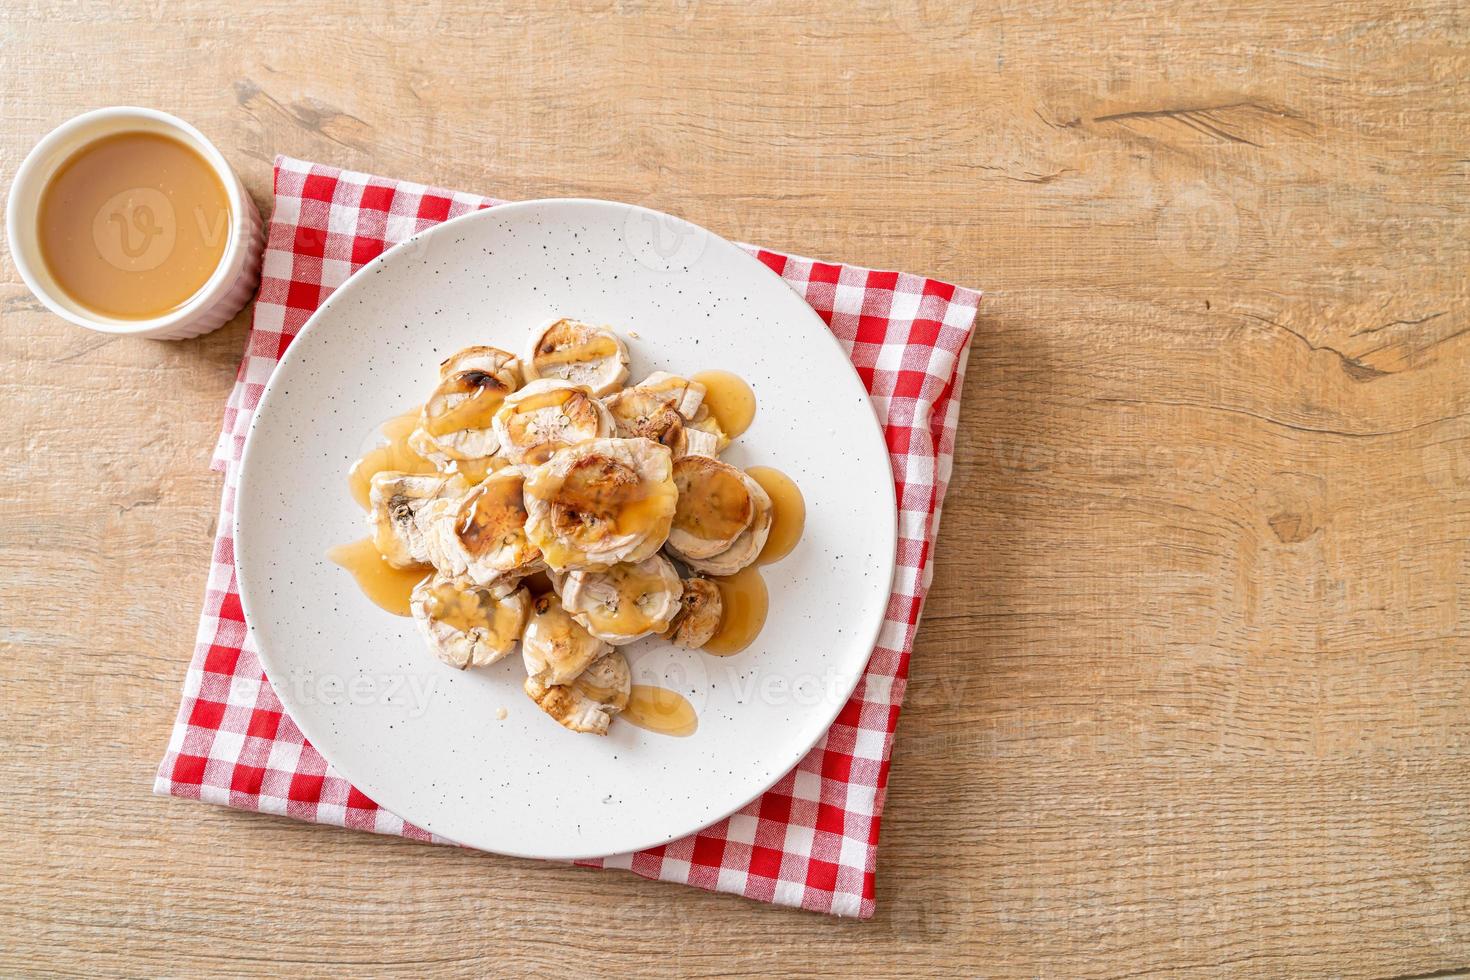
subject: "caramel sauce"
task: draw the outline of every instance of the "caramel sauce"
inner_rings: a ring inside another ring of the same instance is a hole
[[[419,410],[415,409],[382,424],[381,432],[387,439],[386,444],[372,449],[354,464],[348,475],[349,488],[353,497],[364,510],[370,509],[371,479],[377,472],[398,471],[414,474],[430,474],[436,472],[434,465],[412,450],[407,443],[407,439],[417,425]]]
[[[746,382],[730,372],[719,370],[710,370],[694,374],[691,379],[705,386],[704,406],[708,408],[721,429],[732,440],[748,429],[754,417],[757,405],[755,394]]]
[[[379,553],[371,538],[333,547],[327,553],[328,559],[347,570],[352,574],[363,594],[380,607],[396,615],[410,617],[410,596],[413,590],[433,570],[425,566],[402,569],[393,567]]]
[[[583,338],[552,339],[552,333],[548,331],[547,338],[538,348],[535,358],[535,365],[538,371],[547,372],[554,367],[597,360],[618,354],[618,346],[612,338],[600,333]]]
[[[554,388],[532,394],[516,402],[513,409],[514,414],[528,414],[559,406],[565,414],[571,414],[572,409],[564,407],[575,397],[585,402],[587,396],[574,388]]]
[[[768,609],[768,591],[757,567],[750,566],[731,576],[711,578],[720,592],[723,608],[722,618],[719,630],[703,647],[706,652],[720,656],[728,656],[742,651],[757,637],[764,625]]]
[[[617,534],[644,534],[660,522],[669,520],[676,505],[672,483],[662,482],[652,485],[651,491],[625,503],[615,516],[613,523]]]
[[[480,483],[490,475],[510,465],[509,460],[499,456],[468,460],[460,460],[454,461],[446,472],[460,474],[472,485]]]
[[[674,374],[670,374],[656,382],[642,381],[635,388],[652,393],[667,393],[675,399],[680,399],[689,386],[689,380]]]
[[[692,735],[698,727],[698,717],[691,703],[681,695],[669,689],[647,685],[633,685],[628,704],[619,716],[636,726],[655,733],[680,737]]]
[[[804,498],[794,481],[783,473],[771,467],[755,466],[746,470],[747,475],[761,485],[771,499],[773,507],[773,521],[765,544],[755,563],[762,565],[778,562],[792,551],[800,539],[804,530],[805,516]]]
[[[37,230],[42,262],[59,288],[77,303],[104,316],[121,319],[150,319],[182,307],[207,283],[219,265],[231,235],[230,204],[226,188],[210,164],[187,144],[162,134],[139,131],[112,134],[81,147],[61,164],[42,190],[38,208]]]
[[[441,383],[430,400],[425,412],[424,426],[429,435],[442,437],[464,430],[489,428],[492,420],[510,390],[498,379],[482,371],[470,370],[452,376]]]

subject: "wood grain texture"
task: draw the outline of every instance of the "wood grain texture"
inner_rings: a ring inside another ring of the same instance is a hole
[[[742,240],[880,267],[916,270],[988,289],[966,388],[956,471],[894,761],[872,923],[845,922],[632,878],[390,840],[150,796],[195,630],[219,488],[206,466],[246,323],[185,343],[108,340],[49,317],[22,287],[8,253],[0,266],[0,477],[7,518],[0,526],[0,809],[9,840],[0,870],[0,970],[8,974],[501,973],[667,974],[1405,976],[1470,967],[1470,332],[1466,270],[1470,265],[1470,17],[1455,0],[1206,4],[864,0],[849,6],[632,0],[541,7],[449,0],[363,9],[340,0],[113,4],[11,0],[0,9],[0,172],[7,181],[34,139],[78,110],[123,102],[178,111],[215,139],[266,207],[274,152],[515,198],[575,194],[645,202]]]

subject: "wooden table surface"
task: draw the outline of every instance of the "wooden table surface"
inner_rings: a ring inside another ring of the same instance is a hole
[[[7,251],[1,267],[0,781],[0,973],[200,973],[722,973],[1089,976],[1146,974],[1408,976],[1470,967],[1470,328],[1466,272],[1470,265],[1470,14],[1458,1],[1163,3],[866,1],[822,17],[817,3],[609,0],[542,9],[460,0],[365,9],[340,0],[113,4],[11,0],[0,10],[0,173],[7,182],[32,142],[71,114],[107,103],[158,106],[184,115],[217,141],[266,211],[275,152],[509,197],[588,195],[651,204],[745,241],[978,285],[988,291],[971,357],[953,485],[892,768],[873,921],[843,921],[636,878],[434,847],[151,796],[193,639],[220,489],[207,464],[247,318],[183,344],[111,339],[63,324],[26,293]]]

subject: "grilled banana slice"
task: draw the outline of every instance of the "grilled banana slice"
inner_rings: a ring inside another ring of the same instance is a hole
[[[687,420],[693,420],[701,409],[707,388],[701,383],[666,372],[654,372],[634,387],[639,389],[670,398],[676,411]]]
[[[527,379],[558,379],[585,386],[598,396],[609,394],[621,387],[628,377],[629,356],[625,343],[607,326],[596,326],[565,318],[556,321],[533,334],[522,366]]]
[[[530,541],[540,548],[548,565],[555,570],[609,566],[619,562],[639,562],[656,553],[666,539],[675,512],[677,492],[672,477],[670,450],[646,439],[598,439],[559,450],[547,463],[529,472],[525,484],[525,500],[529,517],[526,529]]]
[[[479,585],[490,585],[508,578],[520,578],[542,567],[540,550],[528,540],[525,532],[526,512],[523,495],[523,473],[517,466],[496,471],[459,497],[453,506],[435,514],[432,527],[440,571],[453,575],[462,575]]]
[[[507,654],[521,634],[530,608],[529,592],[523,588],[488,588],[439,573],[419,584],[411,594],[410,609],[421,633],[436,656],[449,665],[462,669],[493,664]]]
[[[409,447],[444,470],[456,462],[477,460],[495,454],[500,440],[492,425],[492,419],[506,397],[521,386],[521,375],[518,361],[513,355],[493,347],[469,347],[455,354],[441,364],[441,381],[422,409],[418,426],[409,438]]]
[[[630,387],[602,399],[613,419],[618,437],[625,438],[645,438],[668,447],[675,458],[684,455],[686,447],[685,420],[674,404],[674,399],[666,394],[646,390],[639,387]]]
[[[680,608],[663,635],[676,646],[689,649],[696,649],[704,646],[719,630],[723,617],[723,601],[720,592],[713,582],[699,577],[683,579],[683,591],[680,602]]]
[[[631,693],[631,673],[626,660],[621,653],[615,651],[600,658],[569,685],[548,685],[533,677],[528,677],[524,684],[525,691],[546,713],[568,729],[579,732],[605,735],[612,717],[627,706]]]
[[[587,387],[556,379],[533,381],[506,399],[494,417],[493,426],[502,454],[513,462],[535,465],[545,462],[558,449],[590,440],[612,436],[614,423],[605,406],[594,398]]]
[[[755,482],[738,468],[710,457],[689,455],[673,463],[673,478],[679,497],[668,541],[669,550],[682,559],[708,559],[724,552],[751,526],[756,515],[756,500],[750,488]]]
[[[720,434],[697,427],[697,423],[685,423],[684,430],[685,443],[683,455],[692,455],[712,457],[717,457],[729,441]]]
[[[522,379],[518,360],[511,354],[501,349],[490,346],[478,345],[462,349],[441,362],[439,370],[440,379],[443,380],[463,371],[476,369],[494,373],[507,367],[507,362],[514,362],[514,378],[518,386]]]
[[[721,476],[718,482],[708,476],[690,471],[688,489],[680,488],[679,502],[685,513],[674,518],[679,535],[671,532],[667,549],[692,570],[708,575],[721,576],[732,575],[753,563],[759,555],[768,537],[774,514],[772,503],[764,488],[742,471],[737,470],[753,510],[749,524],[734,537],[725,548],[713,554],[694,555],[680,547],[692,543],[698,551],[708,550],[705,546],[718,542],[738,518],[741,509],[739,494],[730,494],[731,486]],[[687,457],[679,463],[693,462],[700,457]],[[721,466],[727,465],[713,460],[704,461]]]
[[[370,485],[370,510],[368,517],[376,547],[390,565],[401,567],[434,563],[438,553],[432,538],[435,517],[443,508],[467,488],[466,482],[459,476],[416,475],[393,471],[381,471],[373,476]]]
[[[591,664],[611,651],[613,647],[589,633],[565,611],[556,595],[548,594],[534,598],[531,615],[522,638],[522,656],[528,676],[547,686],[569,684],[585,671]]]
[[[635,564],[623,563],[604,570],[580,570],[569,572],[562,584],[562,603],[567,612],[592,635],[616,646],[624,645],[651,634],[664,632],[681,607],[680,602],[683,586],[672,564],[661,555],[655,555]]]
[[[702,407],[705,390],[703,385],[666,372],[656,372],[638,384],[605,397],[603,401],[613,417],[618,435],[625,438],[644,437],[668,446],[676,459],[688,454],[716,455],[719,450],[718,440],[713,434],[692,428],[691,423]]]

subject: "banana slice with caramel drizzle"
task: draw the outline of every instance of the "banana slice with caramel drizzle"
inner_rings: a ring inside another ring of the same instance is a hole
[[[667,546],[678,557],[685,560],[710,558],[727,550],[752,524],[756,515],[756,500],[749,487],[755,482],[736,467],[707,456],[690,456],[674,461],[673,477],[679,496]]]
[[[686,442],[685,454],[716,456],[729,445],[730,440],[721,428],[705,401],[707,392],[706,386],[700,382],[666,372],[655,372],[637,384],[636,389],[672,399],[675,408],[683,418]]]
[[[555,570],[610,566],[619,562],[638,562],[656,553],[667,537],[675,511],[677,493],[672,477],[670,450],[647,439],[598,439],[559,450],[547,463],[529,472],[525,484],[525,500],[529,517],[526,530],[530,541],[540,548],[548,565]]]
[[[629,356],[625,343],[609,328],[563,318],[532,334],[523,365],[526,379],[558,379],[585,386],[596,396],[606,395],[620,388],[628,377]]]
[[[690,455],[674,463],[674,477],[678,492],[678,504],[667,544],[668,551],[694,571],[717,576],[731,575],[753,563],[759,555],[769,534],[774,514],[773,502],[760,484],[741,470],[714,459]]]
[[[582,569],[568,573],[562,584],[562,603],[567,612],[592,635],[616,646],[627,644],[648,635],[666,631],[679,610],[683,586],[674,566],[660,554],[636,563],[623,563],[601,570]]]
[[[478,460],[495,454],[500,440],[492,425],[492,420],[506,397],[521,386],[519,361],[513,355],[493,347],[478,346],[464,349],[441,363],[441,381],[421,411],[418,425],[408,440],[410,448],[445,471],[460,462]]]
[[[458,373],[474,369],[495,373],[506,368],[508,360],[514,362],[515,378],[518,383],[522,380],[518,361],[513,354],[496,347],[485,345],[474,345],[462,349],[441,361],[439,368],[440,379],[445,380]]]
[[[684,455],[687,443],[685,432],[685,419],[674,406],[673,399],[663,394],[645,390],[635,386],[615,393],[602,399],[613,419],[617,436],[624,438],[646,438],[669,448],[675,458]]]
[[[631,693],[631,672],[627,662],[621,653],[615,651],[604,655],[568,685],[549,685],[534,677],[528,677],[524,683],[524,690],[539,707],[564,727],[577,732],[605,735],[612,718],[627,706]]]
[[[701,408],[705,390],[703,385],[666,372],[656,372],[638,384],[603,398],[614,420],[618,435],[625,438],[644,437],[668,446],[676,459],[690,453],[713,455],[718,451],[717,442],[710,434],[690,428],[690,424]]]
[[[587,387],[556,379],[534,381],[505,399],[492,421],[502,454],[514,463],[536,465],[544,462],[557,450],[593,439],[609,437],[614,433],[614,423],[605,406],[595,398]]]
[[[684,578],[680,607],[663,636],[676,646],[689,649],[696,649],[704,646],[719,631],[723,618],[723,602],[721,594],[714,583],[701,577]]]
[[[370,484],[368,521],[373,531],[374,545],[389,564],[401,568],[434,563],[438,556],[434,534],[437,515],[469,486],[460,476],[418,475],[392,471],[381,471],[373,476]]]
[[[556,595],[546,594],[533,599],[531,615],[522,638],[522,656],[528,676],[548,686],[569,684],[585,671],[591,664],[613,650],[609,644],[593,636],[567,613]]]
[[[675,410],[687,420],[693,420],[703,406],[706,390],[704,384],[667,372],[658,371],[651,374],[634,387],[671,399]]]
[[[523,630],[530,607],[529,591],[515,587],[486,587],[440,573],[419,584],[410,597],[410,609],[421,633],[436,656],[449,665],[462,669],[493,664],[508,654]]]
[[[432,530],[436,537],[436,564],[442,572],[465,577],[479,585],[490,585],[508,578],[520,578],[542,567],[540,550],[528,540],[525,530],[527,515],[523,495],[524,474],[517,466],[495,471],[460,497],[453,506],[435,514]]]

